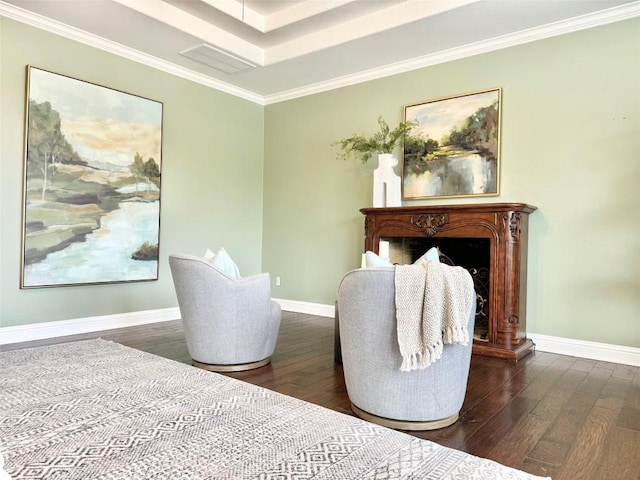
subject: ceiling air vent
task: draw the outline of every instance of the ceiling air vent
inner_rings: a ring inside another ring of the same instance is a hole
[[[255,68],[255,65],[221,50],[206,44],[200,44],[180,52],[181,55],[196,61],[210,67],[231,75],[249,69]]]

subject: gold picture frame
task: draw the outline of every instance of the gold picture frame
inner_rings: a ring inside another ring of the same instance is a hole
[[[408,200],[453,197],[499,196],[501,99],[502,91],[500,87],[408,105],[404,107],[404,120],[417,123],[404,145],[402,184],[403,199]]]
[[[31,288],[157,280],[160,231],[160,221],[162,125],[163,103],[33,67],[27,66],[23,195],[22,253],[20,288]]]

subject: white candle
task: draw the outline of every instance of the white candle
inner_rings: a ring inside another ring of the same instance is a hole
[[[364,253],[362,254],[361,263],[361,268],[366,268],[366,254]]]
[[[389,259],[389,243],[390,242],[381,240],[379,243],[379,256],[382,258]]]

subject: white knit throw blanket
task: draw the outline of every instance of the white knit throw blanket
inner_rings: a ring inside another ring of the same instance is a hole
[[[454,267],[436,262],[428,262],[421,265],[397,265],[395,273],[395,295],[398,341],[402,358],[401,372],[425,368],[442,356],[443,344],[467,344],[469,340],[467,327],[468,317],[475,299],[473,281],[468,271],[461,267]]]

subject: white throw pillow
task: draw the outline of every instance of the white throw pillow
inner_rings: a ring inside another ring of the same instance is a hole
[[[365,254],[365,262],[367,268],[371,267],[388,266],[392,266],[392,264],[387,258],[383,258],[371,251],[367,251]]]
[[[211,262],[213,266],[228,276],[235,279],[240,279],[239,269],[235,263],[224,249],[225,248],[220,248],[213,258]]]
[[[214,254],[209,248],[207,248],[205,254],[203,255],[203,259],[206,261],[211,262],[215,256],[215,252]]]
[[[439,249],[436,247],[432,247],[424,254],[414,262],[414,265],[421,265],[428,262],[435,262],[440,263],[439,256]]]

